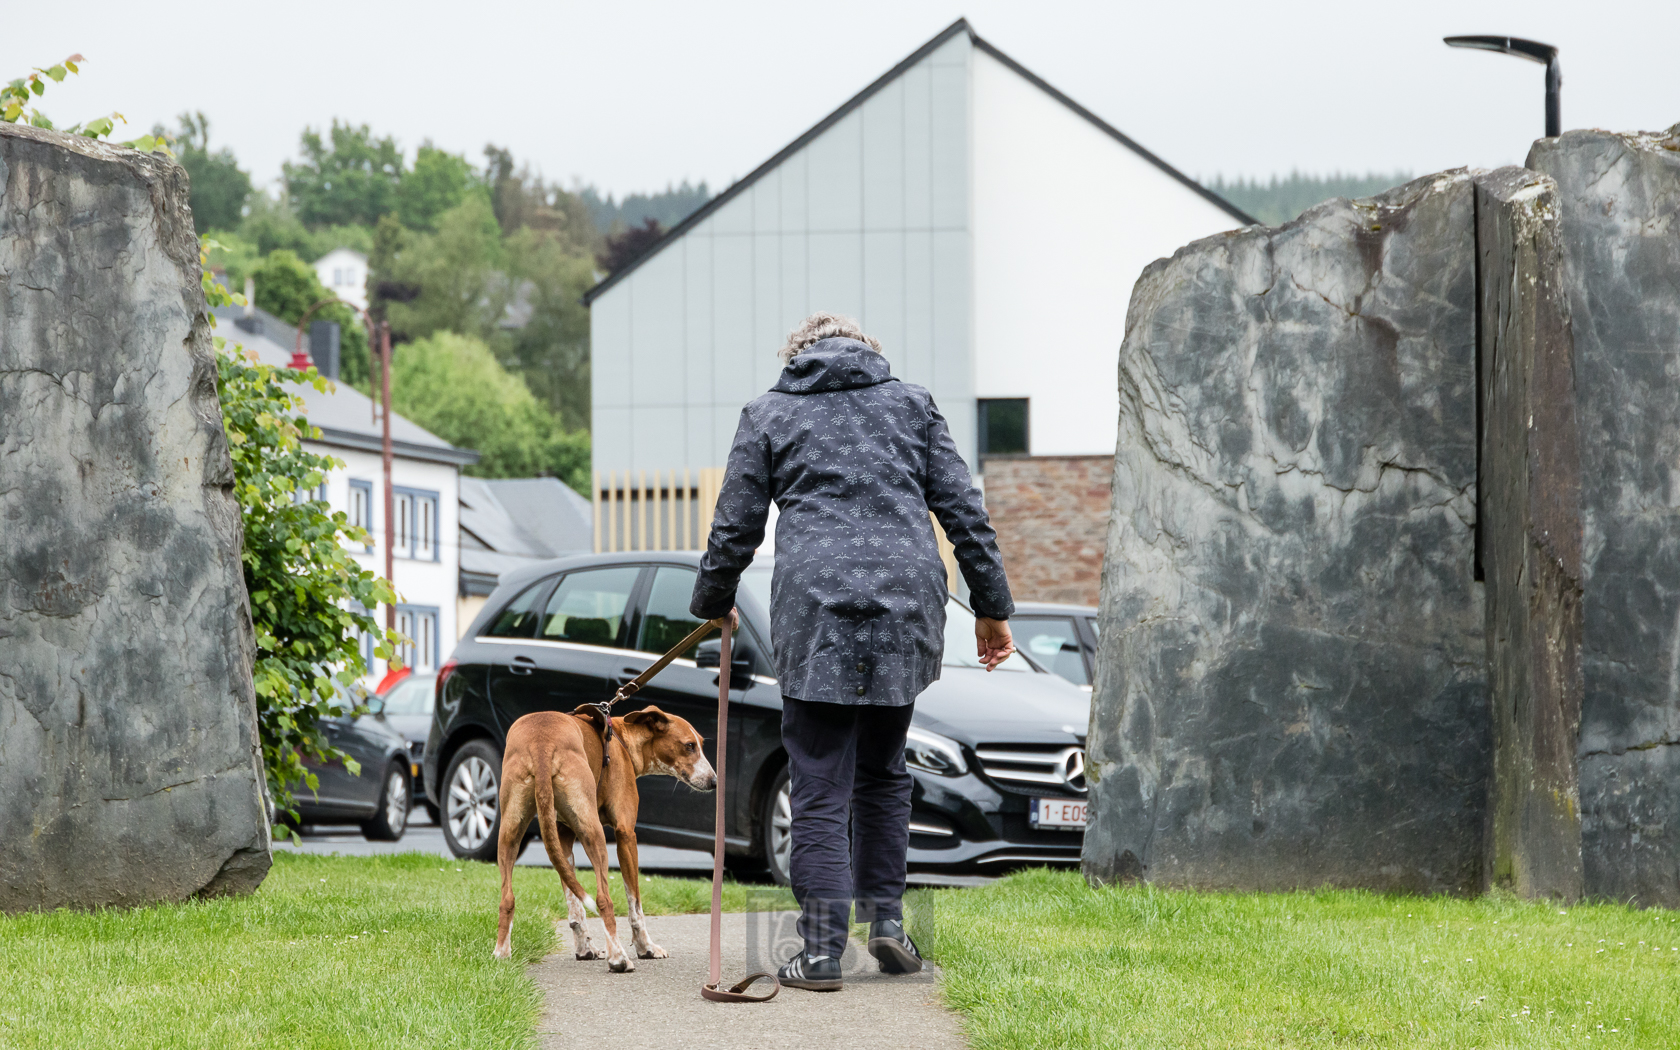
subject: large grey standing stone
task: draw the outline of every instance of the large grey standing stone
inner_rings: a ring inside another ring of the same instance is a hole
[[[1666,133],[1619,134],[1579,130],[1535,143],[1526,165],[1557,181],[1573,327],[1583,477],[1584,561],[1584,691],[1579,749],[1584,871],[1587,892],[1646,905],[1680,906],[1680,130],[1680,124]]]
[[[1576,900],[1582,893],[1581,831],[1576,758],[1582,691],[1581,476],[1569,315],[1563,270],[1556,186],[1549,177],[1509,166],[1476,178],[1476,211],[1479,264],[1482,449],[1478,495],[1480,558],[1485,578],[1488,676],[1493,750],[1485,876],[1488,883],[1526,896]]]
[[[1248,228],[1197,242],[1148,267],[1134,289],[1120,361],[1121,413],[1101,609],[1101,635],[1090,738],[1094,816],[1083,847],[1086,876],[1213,888],[1276,889],[1334,883],[1397,890],[1472,892],[1480,887],[1489,753],[1482,598],[1473,577],[1473,509],[1476,465],[1472,179],[1462,170],[1426,177],[1370,200],[1327,202],[1282,228]]]
[[[270,867],[269,836],[251,672],[253,636],[239,558],[241,539],[184,171],[166,159],[56,133],[0,123],[0,911],[127,904],[251,890]]]

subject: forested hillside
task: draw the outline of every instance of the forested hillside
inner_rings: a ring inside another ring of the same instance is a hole
[[[1410,180],[1412,176],[1406,173],[1353,175],[1338,173],[1327,175],[1307,175],[1293,171],[1288,177],[1280,178],[1274,175],[1268,180],[1238,178],[1229,182],[1218,175],[1204,185],[1267,225],[1277,225],[1289,221],[1314,205],[1336,197],[1362,197],[1376,194]]]

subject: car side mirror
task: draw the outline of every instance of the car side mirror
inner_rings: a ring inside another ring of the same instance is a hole
[[[719,668],[721,664],[721,637],[699,643],[695,657],[695,664],[701,668]],[[732,678],[741,678],[751,675],[755,660],[750,650],[737,641],[732,651]]]
[[[377,694],[370,694],[366,700],[366,705],[368,714],[373,715],[382,715],[385,707],[385,699]]]

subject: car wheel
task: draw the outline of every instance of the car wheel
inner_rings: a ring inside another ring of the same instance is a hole
[[[762,806],[759,823],[759,853],[773,881],[782,887],[791,885],[790,868],[791,846],[791,813],[789,772],[785,767],[776,776]]]
[[[381,794],[374,817],[361,825],[364,837],[372,841],[399,841],[403,836],[408,823],[410,783],[405,766],[393,763],[387,769]]]
[[[500,757],[486,740],[470,740],[452,756],[442,783],[443,832],[448,846],[455,857],[489,862],[495,860],[497,851]]]

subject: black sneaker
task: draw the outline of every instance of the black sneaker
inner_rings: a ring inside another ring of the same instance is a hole
[[[902,920],[879,920],[871,923],[867,945],[868,953],[879,961],[879,971],[890,974],[908,974],[920,971],[924,963],[914,943],[904,931]]]
[[[781,985],[816,991],[842,991],[842,974],[839,960],[830,956],[807,957],[802,950],[782,966],[777,975]]]

